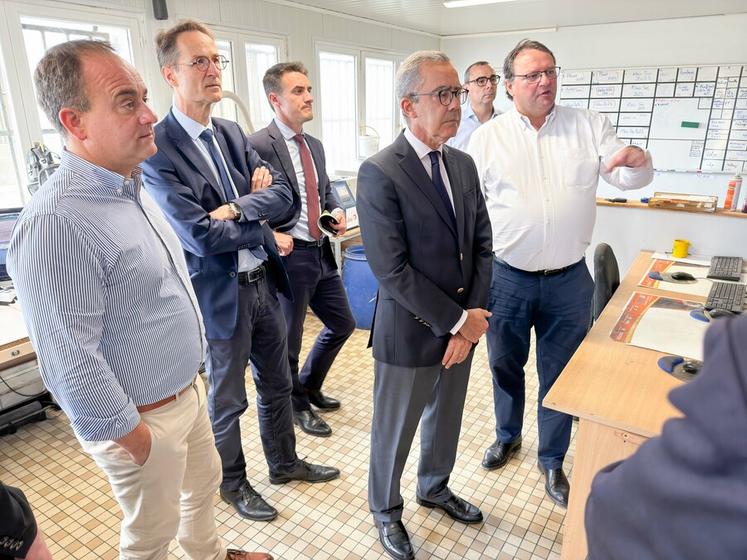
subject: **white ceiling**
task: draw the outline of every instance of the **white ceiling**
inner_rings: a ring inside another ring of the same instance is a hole
[[[542,28],[663,19],[741,13],[747,13],[747,0],[519,0],[505,3],[454,9],[445,8],[440,0],[279,0],[282,4],[312,7],[442,36],[526,30]],[[745,37],[732,39],[740,41]]]

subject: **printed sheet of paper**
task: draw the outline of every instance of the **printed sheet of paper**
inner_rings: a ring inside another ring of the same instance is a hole
[[[613,340],[674,355],[695,359],[702,360],[704,336],[709,324],[689,316],[691,311],[702,309],[702,304],[690,301],[650,295],[634,291],[609,336]]]

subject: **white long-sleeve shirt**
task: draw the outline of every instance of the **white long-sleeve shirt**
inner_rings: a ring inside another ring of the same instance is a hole
[[[625,190],[640,188],[650,183],[653,177],[651,158],[647,153],[647,165],[640,168],[617,168],[608,174],[603,164],[613,155],[626,146],[617,136],[608,119],[595,111],[556,106],[538,131],[514,108],[479,127],[473,134],[468,150],[476,163],[493,230],[493,249],[496,256],[516,268],[529,271],[560,268],[571,265],[581,259],[590,242],[596,215],[596,191],[600,174],[608,183]]]

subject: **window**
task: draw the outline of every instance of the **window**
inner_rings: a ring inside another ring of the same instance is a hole
[[[219,54],[225,57],[229,62],[228,66],[222,72],[222,89],[233,92],[235,91],[234,78],[234,62],[232,50],[232,42],[225,40],[216,40],[216,44]],[[235,121],[239,118],[237,104],[228,98],[224,98],[221,102],[215,105],[212,112],[212,116],[223,118]]]
[[[357,93],[356,66],[356,57],[351,55],[321,51],[319,55],[320,67],[320,95],[322,102],[322,138],[324,142],[327,161],[329,170],[352,170],[357,169],[359,162],[357,158],[357,112],[356,97]]]
[[[393,60],[365,57],[365,78],[366,84],[365,89],[366,93],[365,114],[364,122],[366,126],[373,128],[379,138],[379,149],[389,145],[394,139],[396,115],[395,95],[394,90],[395,64]]]
[[[0,208],[21,207],[22,201],[21,186],[26,184],[25,173],[22,177],[22,167],[17,135],[14,131],[18,129],[11,123],[12,109],[5,69],[0,65]]]
[[[21,24],[28,61],[29,68],[32,75],[39,61],[50,47],[67,41],[79,39],[88,39],[110,42],[118,54],[131,63],[133,58],[129,32],[126,28],[97,24],[25,17],[21,17]],[[49,149],[57,154],[61,154],[63,145],[62,138],[41,109],[37,106],[38,115],[41,127],[42,140]]]
[[[252,122],[255,128],[260,128],[265,126],[272,120],[274,113],[267,100],[262,83],[263,76],[268,69],[279,61],[279,50],[277,45],[245,42],[246,64],[249,94],[249,109]]]
[[[341,174],[355,171],[363,159],[369,155],[370,145],[364,145],[362,135],[378,137],[378,150],[392,142],[399,128],[399,112],[395,97],[395,74],[400,58],[392,55],[334,48],[321,48],[319,52],[320,93],[318,97],[321,106],[322,136],[327,156],[329,174]],[[363,76],[363,80],[358,79],[359,74]]]

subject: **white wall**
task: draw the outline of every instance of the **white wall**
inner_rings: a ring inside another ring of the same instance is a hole
[[[460,73],[473,61],[483,59],[493,62],[501,75],[504,57],[518,41],[526,37],[541,41],[553,51],[560,66],[571,69],[657,66],[673,65],[747,64],[747,14],[559,28],[555,31],[528,33],[520,32],[468,38],[443,38],[440,47],[450,55]],[[714,253],[720,246],[728,254],[744,254],[747,243],[747,220],[663,211],[635,210],[620,208],[600,208],[592,248],[596,242],[605,241],[629,264],[628,256],[637,254],[638,250],[671,248],[671,241],[676,235],[690,239],[700,252],[703,247]],[[653,183],[642,190],[623,193],[600,181],[599,196],[621,196],[633,199],[661,191],[717,194],[722,201],[730,175],[687,173],[657,172]],[[511,105],[502,90],[497,97],[497,107],[505,109]]]

